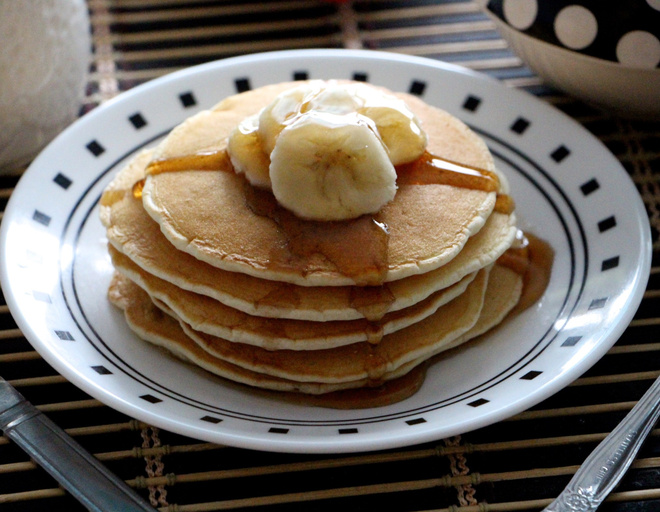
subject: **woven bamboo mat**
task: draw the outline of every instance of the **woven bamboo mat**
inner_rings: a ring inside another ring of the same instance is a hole
[[[488,74],[512,87],[527,89],[567,113],[602,140],[626,167],[644,200],[653,228],[654,264],[648,288],[635,319],[614,348],[582,378],[543,403],[504,422],[460,436],[410,448],[345,456],[272,454],[232,448],[196,441],[139,423],[90,398],[53,371],[28,344],[12,320],[3,299],[0,305],[0,373],[42,410],[161,510],[171,512],[250,509],[267,511],[330,510],[384,510],[472,512],[539,510],[554,498],[595,445],[620,421],[660,372],[660,124],[614,120],[547,87],[512,54],[491,23],[472,1],[362,1],[341,5],[313,0],[272,1],[148,0],[89,0],[94,44],[94,58],[84,112],[134,86],[167,73],[210,60],[268,50],[321,47],[378,49],[450,61]],[[8,512],[43,510],[83,510],[6,438],[0,438],[0,509]],[[604,511],[648,512],[660,510],[660,443],[655,432],[622,484],[603,507]],[[18,177],[1,177],[0,202],[3,210]]]

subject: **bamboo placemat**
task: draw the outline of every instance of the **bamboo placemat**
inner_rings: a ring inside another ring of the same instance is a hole
[[[161,510],[171,512],[250,509],[267,511],[330,510],[384,510],[474,512],[539,510],[553,499],[595,445],[621,420],[660,372],[660,125],[610,118],[547,87],[513,55],[475,2],[464,0],[442,1],[358,1],[341,5],[323,1],[89,0],[94,46],[94,59],[83,113],[134,86],[167,73],[210,60],[254,52],[296,48],[363,48],[426,56],[451,62],[489,74],[510,86],[528,90],[570,115],[603,141],[629,171],[647,207],[653,229],[654,263],[647,292],[637,315],[614,348],[582,378],[533,409],[498,424],[449,439],[403,449],[351,455],[291,455],[256,452],[200,442],[151,427],[119,413],[90,398],[53,371],[30,346],[15,325],[2,299],[0,306],[0,372],[31,401]],[[82,510],[81,506],[5,438],[0,438],[0,510],[12,512],[42,510]],[[660,510],[660,443],[655,432],[622,484],[603,507],[604,511],[646,512]],[[0,177],[0,203],[4,209],[18,177]]]

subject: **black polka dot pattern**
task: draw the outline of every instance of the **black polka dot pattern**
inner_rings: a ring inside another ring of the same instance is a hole
[[[133,127],[137,129],[140,129],[147,125],[147,123],[143,116],[139,113],[135,113],[129,117],[129,120]]]
[[[594,57],[635,67],[654,68],[660,67],[660,3],[654,0],[629,0],[625,2],[604,2],[597,0],[557,0],[550,2],[510,0],[490,0],[487,5],[488,11],[512,27],[532,37],[554,45]]]
[[[86,145],[87,149],[96,157],[98,157],[104,153],[105,149],[98,141],[94,140],[93,140]]]

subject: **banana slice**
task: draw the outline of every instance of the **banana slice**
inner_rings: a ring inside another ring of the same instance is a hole
[[[302,104],[300,111],[303,113],[311,111],[327,112],[333,114],[345,114],[357,111],[363,105],[364,100],[356,95],[356,88],[350,84],[331,82],[327,82],[316,92],[309,95],[309,99]]]
[[[272,189],[279,203],[303,218],[318,220],[344,220],[377,211],[394,197],[396,190],[396,174],[394,166],[413,161],[424,153],[428,139],[415,115],[400,98],[365,83],[312,80],[301,84],[279,95],[257,114],[243,121],[229,136],[228,152],[235,169],[244,174],[253,185]]]
[[[263,151],[258,132],[259,122],[258,116],[255,115],[244,119],[231,133],[228,139],[227,147],[227,151],[234,169],[239,173],[243,173],[251,184],[258,187],[267,188],[271,188],[271,181],[269,175],[269,167],[270,161],[268,155]]]
[[[320,80],[313,80],[302,84],[280,94],[267,106],[261,110],[258,117],[259,135],[263,150],[269,156],[274,148],[276,139],[285,126],[299,114],[302,106],[319,93],[323,86],[324,82]]]
[[[341,115],[313,110],[299,116],[281,131],[271,155],[270,172],[273,193],[280,204],[302,218],[327,221],[355,218],[363,214],[377,212],[385,204],[393,199],[396,192],[396,172],[389,158],[387,150],[380,139],[375,124],[370,119],[354,112]]]
[[[371,119],[376,125],[380,136],[389,152],[389,157],[394,166],[411,162],[419,158],[425,151],[427,144],[427,137],[415,115],[406,107],[402,108],[378,105],[361,107],[357,112]]]

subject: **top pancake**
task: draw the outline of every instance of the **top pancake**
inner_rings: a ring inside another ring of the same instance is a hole
[[[212,266],[174,247],[163,234],[132,193],[132,185],[144,178],[144,170],[152,155],[152,150],[145,150],[134,157],[107,187],[101,199],[100,219],[107,228],[108,240],[114,247],[144,270],[181,288],[211,297],[231,307],[252,315],[280,318],[321,321],[367,318],[376,320],[389,312],[397,311],[417,303],[437,291],[452,285],[464,277],[492,263],[510,246],[516,230],[512,216],[496,212],[491,215],[482,229],[468,240],[461,252],[447,264],[432,271],[372,287],[346,286],[303,286],[260,279],[246,274],[231,272]]]
[[[373,216],[364,216],[352,221],[332,222],[302,221],[276,205],[270,193],[252,188],[243,177],[232,172],[186,171],[152,175],[147,178],[142,195],[144,208],[159,225],[166,238],[177,248],[215,267],[271,280],[309,286],[369,285],[392,281],[438,268],[453,259],[461,250],[468,239],[482,228],[494,208],[496,193],[437,184],[401,185],[394,199]],[[298,84],[291,83],[265,87],[230,97],[209,111],[201,112],[174,129],[156,150],[155,158],[168,158],[225,149],[229,133],[244,117],[256,113],[280,92]],[[493,160],[484,142],[456,118],[409,95],[399,94],[418,117],[429,138],[428,151],[443,158],[494,172]],[[388,233],[385,237],[381,225],[386,226]]]

